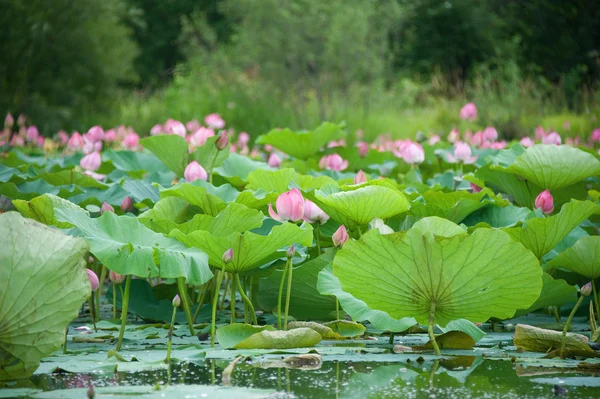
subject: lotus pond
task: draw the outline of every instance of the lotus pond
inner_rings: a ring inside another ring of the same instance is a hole
[[[596,397],[600,381],[600,341],[598,288],[600,273],[600,163],[594,137],[586,144],[562,145],[558,134],[541,130],[537,136],[510,143],[500,140],[492,127],[474,135],[453,130],[446,139],[419,134],[416,140],[393,140],[383,135],[371,144],[342,126],[326,122],[312,131],[273,130],[251,141],[247,134],[222,130],[224,122],[212,114],[204,127],[169,120],[143,139],[130,129],[94,127],[84,135],[59,133],[55,140],[40,138],[32,127],[8,125],[0,136],[4,143],[0,169],[0,397],[65,398],[96,397],[296,397],[303,398],[428,397],[484,398]]]

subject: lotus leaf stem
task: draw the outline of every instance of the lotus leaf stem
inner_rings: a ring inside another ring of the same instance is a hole
[[[94,296],[94,293],[92,292],[88,299],[88,303],[89,307],[91,320],[93,324],[94,328],[94,329],[97,333],[97,330],[95,316]]]
[[[247,296],[243,287],[240,281],[239,274],[236,273],[234,276],[238,289],[243,300],[250,310],[251,314],[253,318],[253,324],[258,325],[255,309],[251,301]]]
[[[210,165],[210,169],[209,182],[211,184],[213,183],[214,167],[214,165],[218,156],[220,151],[217,151],[214,156]]]
[[[121,325],[116,349],[118,352],[121,348],[123,340],[127,319],[129,301],[129,297],[131,284],[131,280],[132,276],[131,275],[127,275],[125,283],[125,288],[122,300]]]
[[[187,287],[185,283],[185,277],[178,277],[177,280],[178,289],[179,293],[184,309],[190,333],[193,337],[195,334],[193,324],[193,322],[190,305],[188,296],[187,295]]]
[[[556,322],[560,324],[561,322],[559,311],[557,306],[553,306],[552,308],[553,310],[553,314],[555,318]]]
[[[167,354],[166,361],[166,362],[168,366],[168,381],[170,382],[171,378],[170,374],[171,370],[171,364],[170,359],[172,344],[172,338],[175,320],[177,311],[177,307],[173,305],[173,309],[171,321],[168,332]]]
[[[315,229],[315,236],[317,253],[317,257],[321,255],[320,235],[320,223],[317,223]]]
[[[336,319],[339,320],[340,320],[340,309],[339,300],[336,296],[335,300],[336,302]]]
[[[431,342],[436,354],[441,357],[441,353],[438,345],[435,338],[434,332],[434,328],[435,312],[436,307],[435,302],[432,301],[430,311],[429,318],[428,331]]]
[[[113,298],[113,319],[117,319],[117,305],[116,307],[117,299],[116,290],[117,288],[115,283],[112,284]]]
[[[596,310],[597,319],[600,319],[600,307],[599,303],[598,296],[594,280],[592,280],[593,295],[594,303]]]
[[[63,350],[63,354],[67,354],[67,348],[68,334],[68,330],[69,332],[68,325],[65,329],[64,340]]]
[[[221,284],[223,278],[224,270],[217,270],[216,273],[217,273],[216,286],[212,306],[212,313],[211,322],[212,320],[211,329],[211,348],[213,348],[215,339],[216,321],[216,316],[217,306],[219,299],[219,293]],[[214,374],[213,377],[214,379]]]
[[[232,324],[236,322],[236,311],[235,307],[236,303],[236,285],[234,281],[234,276],[233,273],[230,279],[231,281],[230,308],[231,306],[231,322]]]
[[[289,258],[288,261],[289,266],[288,269],[288,278],[287,287],[286,300],[284,318],[284,330],[288,331],[288,318],[289,308],[291,296],[292,285],[292,281],[293,263],[291,258]]]
[[[288,265],[291,261],[291,259],[288,259],[281,278],[279,290],[278,295],[277,315],[278,319],[278,329],[282,329],[281,317],[282,299],[283,290],[285,279],[287,273]]]
[[[102,267],[99,280],[99,286],[96,292],[96,310],[95,314],[98,322],[99,320],[100,322],[100,299],[103,288],[103,285],[106,278],[107,270],[106,266],[102,265]]]
[[[567,320],[563,330],[561,342],[560,354],[560,358],[564,360],[564,352],[566,344],[566,340],[567,332],[569,328],[571,322],[577,310],[583,301],[585,297],[581,294],[578,301],[572,310]]]
[[[205,299],[206,296],[209,290],[209,286],[203,286],[203,289],[201,294],[199,297],[198,301],[198,305],[193,317],[193,322],[195,323],[199,313],[204,303]]]

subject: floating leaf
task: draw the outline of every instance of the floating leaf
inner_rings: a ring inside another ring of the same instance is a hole
[[[467,334],[476,342],[480,341],[486,334],[473,323],[468,320],[462,319],[457,319],[459,320],[454,320],[448,323],[445,328],[440,328],[444,334],[450,331],[459,331],[463,332]]]
[[[155,155],[166,167],[175,173],[178,177],[182,177],[189,162],[188,159],[188,144],[185,139],[177,135],[172,134],[170,135],[159,135],[147,137],[140,140],[140,144]]]
[[[600,277],[600,236],[587,236],[580,239],[571,247],[562,252],[556,257],[551,260],[547,265],[549,269],[556,268],[566,269],[572,271],[590,279],[596,279]]]
[[[440,349],[463,349],[468,350],[473,349],[475,344],[475,340],[468,334],[464,332],[460,331],[449,331],[436,336],[436,341]],[[423,347],[425,349],[433,349],[432,341],[428,341]]]
[[[235,347],[241,349],[280,349],[301,348],[312,347],[318,344],[322,339],[319,333],[309,328],[299,328],[287,331],[269,331],[267,330],[254,334],[236,345]]]
[[[259,332],[266,331],[277,331],[274,327],[269,325],[261,326],[256,326],[240,323],[234,323],[217,328],[216,336],[217,340],[222,347],[227,349],[236,347],[236,345],[253,335]]]
[[[540,352],[545,353],[553,349],[560,349],[562,338],[562,332],[558,331],[544,329],[524,324],[517,324],[515,330],[513,342],[516,347],[527,351]],[[582,351],[594,353],[588,344],[588,338],[580,334],[567,333],[565,341],[565,349],[570,350]]]
[[[287,325],[289,329],[304,328],[309,328],[319,333],[323,339],[342,339],[355,337],[363,335],[366,329],[363,325],[355,322],[342,320],[331,322],[332,323],[322,324],[314,322],[291,322]]]
[[[314,131],[307,131],[295,132],[287,128],[283,129],[274,129],[264,135],[262,135],[255,141],[259,144],[269,144],[289,155],[301,159],[305,159],[319,152],[321,148],[331,141],[339,139],[343,137],[343,132],[340,125],[326,122],[317,127]]]
[[[240,187],[244,186],[248,180],[249,175],[256,170],[271,170],[271,167],[267,163],[255,161],[245,156],[240,155],[236,153],[230,153],[229,157],[224,161],[222,165],[214,169],[214,170],[218,175],[223,177],[233,185],[233,186]]]

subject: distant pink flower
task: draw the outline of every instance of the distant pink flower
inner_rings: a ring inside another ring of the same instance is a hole
[[[37,140],[37,145],[39,148],[43,148],[44,147],[45,139],[43,136],[39,136]]]
[[[464,120],[470,121],[474,121],[477,117],[477,108],[475,104],[471,102],[470,102],[463,106],[459,113],[460,118]]]
[[[542,144],[548,144],[561,145],[562,141],[560,136],[557,132],[553,132],[548,135],[542,138]]]
[[[367,182],[367,178],[365,174],[362,170],[359,170],[354,179],[354,184],[359,184]]]
[[[14,147],[23,147],[25,144],[23,137],[22,137],[18,135],[14,135],[12,139],[10,144]]]
[[[470,183],[470,187],[473,193],[477,193],[481,191],[482,189],[482,188],[475,184],[471,182]]]
[[[264,146],[264,151],[268,152],[272,152],[273,150],[273,146],[268,144]]]
[[[574,138],[568,137],[566,140],[566,144],[570,145],[571,146],[579,146],[581,141],[581,139],[578,135]]]
[[[17,119],[17,125],[20,126],[24,126],[26,122],[26,118],[24,114],[19,114],[18,118]]]
[[[362,158],[366,157],[368,155],[369,149],[369,143],[363,141],[359,141],[357,144],[359,156]]]
[[[508,143],[504,140],[497,142],[492,142],[490,146],[491,149],[496,150],[501,150],[506,148],[507,144]]]
[[[57,134],[58,138],[60,142],[63,146],[67,145],[69,138],[68,134],[64,131],[63,130],[59,130],[59,131]]]
[[[198,130],[201,127],[200,123],[196,120],[191,120],[186,123],[185,126],[188,132],[194,132]]]
[[[215,136],[215,134],[214,130],[208,128],[202,127],[200,127],[197,131],[192,134],[190,138],[190,144],[195,147],[203,146],[206,142],[208,138]]]
[[[103,202],[101,208],[101,214],[103,214],[107,212],[111,212],[114,213],[114,207],[113,207],[109,204],[105,202]]]
[[[327,146],[327,148],[344,147],[346,146],[346,141],[343,139],[338,140],[340,141],[336,141],[334,140],[329,142]]]
[[[122,283],[125,281],[126,277],[125,275],[122,275],[111,270],[109,273],[109,277],[110,281],[117,285]]]
[[[472,152],[470,147],[467,143],[461,142],[457,142],[454,146],[454,155],[447,154],[448,160],[452,163],[457,163],[472,164],[477,160],[477,156],[472,156]]]
[[[348,161],[343,159],[339,154],[330,154],[332,155],[327,155],[321,158],[319,162],[319,167],[322,169],[326,169],[330,170],[339,171],[345,170],[348,166]]]
[[[229,143],[229,137],[227,133],[228,132],[222,131],[219,135],[215,143],[215,147],[216,146],[218,150],[222,150],[226,148]]]
[[[84,136],[85,137],[91,142],[95,142],[103,140],[104,136],[104,132],[102,128],[99,126],[92,126]]]
[[[12,129],[12,128],[14,124],[14,118],[11,113],[7,113],[4,123],[5,128],[9,130]]]
[[[205,124],[212,128],[219,129],[221,129],[225,127],[225,122],[221,117],[220,115],[216,113],[212,113],[212,114],[207,115],[204,120]]]
[[[138,134],[134,133],[128,133],[124,138],[121,143],[122,146],[127,149],[132,150],[136,149],[138,147],[140,138]]]
[[[569,120],[565,120],[565,122],[563,124],[563,128],[566,130],[570,130],[570,122]]]
[[[495,128],[493,127],[486,127],[483,132],[483,138],[485,141],[492,142],[498,139],[498,134]]]
[[[269,156],[267,163],[270,167],[278,168],[280,166],[281,162],[281,160],[279,156],[275,153],[271,153]]]
[[[434,145],[441,141],[441,137],[439,135],[435,134],[431,136],[429,140],[429,145]]]
[[[186,129],[182,122],[172,119],[168,119],[165,123],[163,127],[164,131],[164,133],[177,135],[182,137],[185,138],[186,134]]]
[[[591,142],[600,142],[600,128],[597,128],[593,130],[591,137]]]
[[[86,170],[94,172],[95,171],[100,168],[102,161],[100,153],[96,151],[94,151],[83,157],[80,161],[80,166]]]
[[[470,144],[476,147],[479,147],[483,145],[484,141],[484,137],[482,132],[481,131],[477,131],[472,137],[469,141]]]
[[[553,212],[554,208],[553,198],[549,190],[545,190],[538,195],[535,201],[535,209],[541,209],[543,213],[549,214]]]
[[[150,133],[152,136],[157,135],[163,133],[164,129],[162,125],[160,124],[156,124],[151,128]]]
[[[112,142],[117,141],[118,137],[117,132],[113,129],[109,129],[111,130],[107,130],[104,134],[104,141]]]
[[[329,220],[329,216],[315,204],[311,201],[305,198],[304,203],[304,210],[303,219],[307,222],[312,224],[318,222],[321,224],[323,224]]]
[[[332,236],[332,240],[335,247],[341,247],[349,240],[349,236],[346,229],[344,225],[341,225]]]
[[[249,157],[250,156],[252,158],[260,158],[261,155],[259,149],[255,147],[254,147],[250,153]]]
[[[533,146],[535,144],[533,140],[530,137],[526,136],[527,137],[523,137],[520,141],[520,144],[524,147],[528,148]]]
[[[364,131],[360,129],[359,129],[357,130],[356,131],[356,138],[360,140],[364,137]]]
[[[422,163],[424,161],[425,157],[424,151],[421,145],[415,142],[409,141],[400,149],[400,154],[403,160],[407,163],[413,165]]]
[[[239,153],[242,155],[248,155],[249,151],[250,151],[248,145],[244,145],[240,150]]]
[[[37,144],[38,139],[39,135],[39,131],[35,125],[34,125],[27,127],[26,134],[26,138],[28,142]]]
[[[269,204],[268,212],[271,217],[272,218],[279,221],[289,221],[296,222],[302,220],[304,213],[304,200],[301,193],[298,189],[295,188],[279,195],[276,201],[277,214],[273,209],[272,204]]]
[[[130,196],[126,196],[123,200],[120,207],[121,207],[121,210],[126,213],[132,210],[133,208],[133,201],[131,197]]]
[[[250,135],[246,132],[240,132],[237,139],[239,145],[243,147],[243,146],[248,144],[250,140]]]
[[[103,146],[102,141],[91,141],[89,140],[87,135],[84,135],[83,138],[84,145],[83,143],[82,149],[85,154],[89,154],[93,152],[101,151],[101,150]]]
[[[455,128],[451,130],[447,137],[447,141],[451,143],[455,143],[459,141],[460,139],[460,132],[458,131],[459,130]]]
[[[91,286],[91,290],[92,292],[96,291],[99,287],[99,280],[97,275],[91,270],[87,268],[86,269],[87,275]]]
[[[541,141],[547,134],[542,126],[537,126],[535,132],[535,138],[537,141]]]
[[[189,163],[184,172],[184,177],[187,182],[191,182],[197,180],[202,180],[206,181],[208,178],[207,172],[197,161],[193,161]]]

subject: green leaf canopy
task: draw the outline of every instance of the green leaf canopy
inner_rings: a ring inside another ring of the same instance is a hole
[[[581,238],[571,247],[562,252],[546,265],[550,268],[562,268],[572,271],[590,279],[596,279],[600,277],[600,236],[588,236]]]
[[[266,134],[259,137],[256,142],[260,144],[269,144],[291,156],[301,159],[305,159],[319,152],[321,148],[331,141],[343,137],[343,132],[340,126],[329,122],[325,122],[314,130],[310,131],[295,132],[289,129],[274,129]]]

